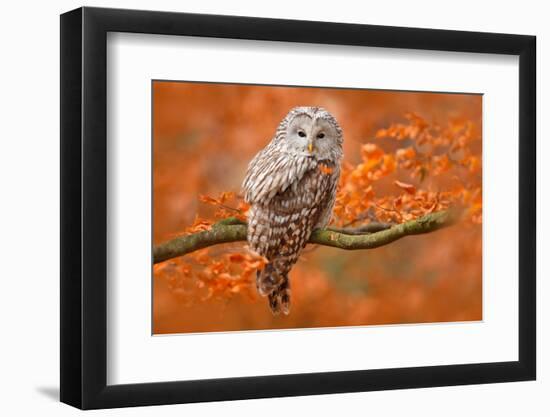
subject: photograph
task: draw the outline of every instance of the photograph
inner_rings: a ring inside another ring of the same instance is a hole
[[[3,4],[2,127],[2,269],[4,273],[1,416],[80,416],[89,409],[92,417],[183,417],[308,417],[401,416],[405,417],[550,416],[550,360],[543,359],[550,346],[550,283],[550,215],[550,166],[543,157],[550,151],[550,123],[541,114],[541,99],[550,110],[550,82],[540,82],[550,70],[550,23],[541,1],[444,3],[435,0],[378,2],[208,0],[194,1],[100,0],[29,1]]]
[[[483,321],[482,231],[482,143],[483,95],[478,92],[410,91],[309,86],[262,85],[154,79],[151,83],[152,115],[152,335],[200,333]]]

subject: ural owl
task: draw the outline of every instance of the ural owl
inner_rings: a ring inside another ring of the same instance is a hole
[[[290,289],[288,275],[308,241],[313,230],[325,227],[331,218],[340,171],[343,139],[342,131],[335,118],[327,111],[318,107],[295,107],[280,123],[271,142],[253,158],[249,165],[243,185],[244,199],[249,205],[247,240],[251,249],[267,258],[269,262],[262,270],[257,272],[256,283],[259,294],[268,296],[270,309],[276,315],[280,313],[290,314]]]

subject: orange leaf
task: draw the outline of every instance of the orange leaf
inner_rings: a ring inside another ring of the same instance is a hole
[[[376,138],[378,139],[386,137],[388,134],[387,130],[385,129],[380,129],[376,132],[375,137]]]
[[[235,193],[233,192],[222,192],[220,195],[220,200],[219,202],[223,204],[224,203],[229,200],[231,200],[235,197]]]
[[[395,180],[394,183],[395,185],[404,190],[408,193],[410,194],[414,194],[416,193],[416,189],[414,185]]]
[[[209,204],[216,205],[220,204],[220,201],[209,196],[203,195],[199,195],[199,200],[204,203]]]
[[[242,254],[238,253],[234,253],[234,254],[229,255],[229,260],[232,262],[239,263],[244,261],[245,259],[245,258]]]
[[[383,150],[376,145],[377,144],[370,143],[366,143],[361,147],[361,151],[362,157],[364,161],[373,160],[379,160],[384,154]]]
[[[240,201],[237,207],[237,208],[240,212],[245,213],[247,212],[250,206],[246,203],[244,201]]]
[[[414,148],[410,147],[406,147],[408,148],[402,148],[397,150],[395,155],[398,160],[406,160],[414,158],[416,155]]]
[[[321,172],[322,173],[326,175],[329,175],[333,173],[334,169],[324,164],[319,164],[319,169]]]
[[[396,210],[399,210],[402,206],[403,205],[402,196],[400,196],[394,200],[393,205]]]

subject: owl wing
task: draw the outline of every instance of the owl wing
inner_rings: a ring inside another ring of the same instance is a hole
[[[252,249],[270,259],[280,256],[286,257],[290,255],[291,265],[295,262],[301,250],[306,244],[314,228],[324,226],[328,220],[333,206],[338,173],[325,174],[316,167],[306,171],[301,177],[288,185],[284,191],[278,192],[268,199],[253,204],[249,212],[249,221],[248,240]]]
[[[268,295],[270,308],[275,315],[282,311],[287,315],[290,308],[290,291],[288,274],[292,267],[298,259],[302,250],[306,245],[313,230],[321,222],[323,217],[329,216],[333,206],[338,173],[335,169],[331,174],[321,171],[315,162],[314,168],[305,170],[303,174],[284,186],[284,191],[280,191],[270,195],[278,186],[266,194],[265,201],[260,200],[253,203],[249,211],[247,240],[251,249],[267,258],[269,262],[264,269],[258,272],[256,281],[258,290],[262,295]]]
[[[283,193],[293,184],[299,182],[306,172],[316,166],[315,162],[308,158],[301,156],[294,156],[284,152],[277,148],[278,147],[272,142],[256,155],[249,164],[242,188],[243,188],[245,201],[250,204],[261,203],[268,203],[277,193]]]
[[[333,171],[329,173],[325,172],[328,176],[325,178],[326,182],[326,189],[325,194],[327,197],[322,205],[322,209],[319,215],[318,220],[313,229],[319,228],[321,229],[326,227],[329,223],[332,216],[332,213],[335,202],[337,191],[338,184],[340,173],[340,167],[336,165],[332,165],[330,169]]]

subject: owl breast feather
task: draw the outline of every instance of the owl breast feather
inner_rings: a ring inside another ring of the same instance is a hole
[[[317,169],[318,165],[317,161],[313,158],[300,155],[291,155],[287,153],[273,151],[269,146],[257,154],[255,158],[250,162],[245,179],[243,183],[244,198],[247,203],[251,204],[269,201],[276,195],[285,191],[290,187],[295,186],[303,178],[306,172]]]

